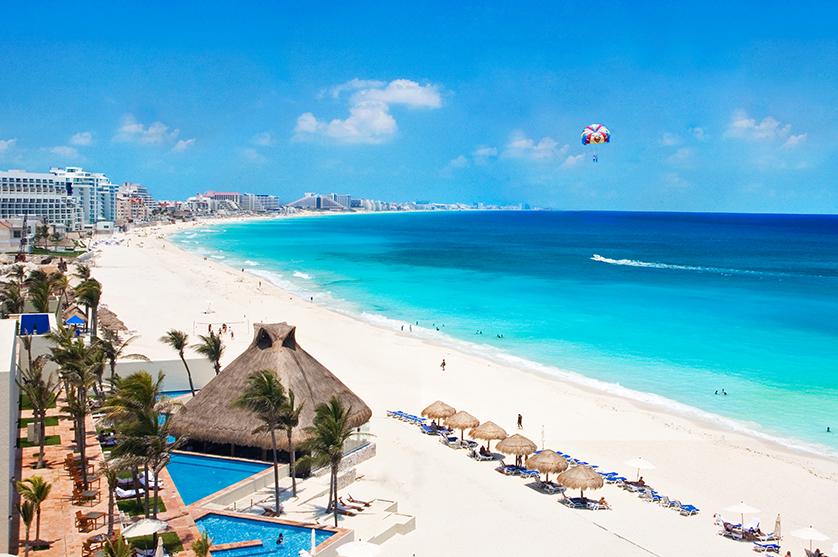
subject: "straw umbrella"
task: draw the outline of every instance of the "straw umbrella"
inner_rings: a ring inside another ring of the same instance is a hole
[[[813,546],[813,541],[825,541],[829,539],[826,535],[816,530],[811,526],[791,532],[791,535],[800,539],[810,541],[810,546],[809,550],[811,551]]]
[[[463,441],[464,429],[475,428],[480,424],[479,420],[470,414],[464,411],[460,411],[446,418],[445,422],[447,426],[453,429],[459,429],[461,432],[461,442]]]
[[[470,433],[470,437],[487,441],[487,450],[490,450],[490,446],[491,440],[503,440],[508,436],[505,430],[490,420],[469,431]]]
[[[580,497],[584,498],[584,489],[598,489],[604,486],[604,480],[591,466],[579,465],[571,468],[561,473],[557,478],[558,483],[568,488],[576,489],[580,489]]]
[[[433,419],[438,420],[448,418],[456,413],[456,409],[445,403],[439,400],[438,400],[422,410],[421,415]]]
[[[547,475],[545,481],[549,481],[549,473],[560,473],[568,469],[568,464],[566,460],[555,452],[549,449],[543,450],[527,459],[526,464],[528,469],[534,469]]]
[[[496,450],[504,454],[511,454],[516,456],[516,463],[518,463],[520,457],[529,455],[536,451],[536,444],[524,436],[519,434],[515,434],[500,441],[496,446]]]

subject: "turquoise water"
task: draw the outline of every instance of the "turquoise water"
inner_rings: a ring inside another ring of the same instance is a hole
[[[267,555],[279,557],[297,557],[300,550],[311,551],[311,529],[276,523],[215,514],[209,514],[195,521],[199,530],[208,534],[214,544],[222,544],[261,539],[263,545],[247,548],[213,551],[213,555],[222,555],[226,557],[248,557],[260,555]],[[325,530],[315,529],[315,542],[318,546],[334,534]],[[276,544],[280,532],[283,536],[283,544]]]
[[[359,215],[263,221],[192,229],[175,238],[181,245],[267,278],[307,296],[392,328],[413,323],[414,334],[461,342],[502,359],[523,358],[520,363],[601,388],[723,421],[728,425],[831,450],[838,449],[838,434],[826,434],[826,426],[838,426],[838,216],[815,216],[566,212],[464,212]]]
[[[175,453],[166,467],[185,505],[189,505],[240,481],[266,469],[270,465],[259,463],[212,457],[208,457]]]

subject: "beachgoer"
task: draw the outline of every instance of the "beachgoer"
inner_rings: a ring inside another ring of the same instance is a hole
[[[602,496],[598,502],[598,506],[602,508],[609,509],[610,509],[610,506],[604,497],[603,498]]]
[[[401,332],[405,331],[404,330],[404,325],[401,325]]]
[[[441,370],[444,372],[446,368],[446,362],[444,358],[443,358],[441,363],[440,366]]]
[[[831,429],[830,426],[827,426],[826,431],[827,433],[831,433]]]
[[[212,333],[212,331],[211,324],[208,324],[208,332],[211,333]]]
[[[283,533],[279,533],[276,543],[278,545],[282,545],[284,542],[284,535]]]
[[[409,328],[409,332],[413,333],[412,332],[412,325],[410,325]]]
[[[714,394],[717,395],[719,394],[718,390],[716,390]]]
[[[645,486],[645,482],[643,476],[640,476],[637,482],[636,481],[636,485],[641,486]]]
[[[261,290],[261,285],[262,285],[261,281],[262,280],[258,281],[258,286]]]
[[[234,334],[232,329],[231,327],[229,331],[230,335],[230,339],[233,340],[234,340]]]
[[[522,421],[523,419],[522,415],[519,413],[517,416],[517,425],[518,429],[523,429]]]

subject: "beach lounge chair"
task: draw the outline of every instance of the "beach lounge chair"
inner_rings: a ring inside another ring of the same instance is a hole
[[[569,498],[563,495],[563,497],[559,499],[561,503],[571,508],[585,508],[587,501],[583,501],[579,498]]]
[[[457,449],[461,448],[460,441],[456,436],[451,436],[440,432],[439,434],[441,443],[452,448],[457,448]]]
[[[506,465],[502,464],[495,470],[505,475],[518,475],[520,468],[516,466],[512,465]]]
[[[719,533],[724,536],[738,541],[742,540],[743,536],[741,528],[741,525],[737,525],[726,522],[723,523],[723,530]]]
[[[699,509],[691,504],[682,504],[679,511],[681,515],[686,516],[691,516],[699,513]]]
[[[118,487],[115,490],[115,494],[117,499],[125,499],[132,498],[137,496],[137,490],[133,489],[125,489]],[[139,490],[139,495],[144,495],[144,489]]]
[[[520,476],[526,479],[532,479],[530,478],[540,479],[540,473],[536,470],[523,469],[519,471],[519,476]]]
[[[564,488],[552,482],[539,482],[536,486],[536,488],[544,493],[549,494],[554,494],[562,492]]]
[[[772,542],[754,542],[754,551],[761,552],[771,552],[779,554],[780,550],[780,545],[776,543]]]
[[[474,455],[473,458],[478,461],[492,461],[496,458],[494,454],[482,454],[481,455],[479,451],[473,451]]]

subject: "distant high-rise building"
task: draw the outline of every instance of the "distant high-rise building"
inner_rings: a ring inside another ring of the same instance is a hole
[[[49,170],[55,177],[57,182],[63,184],[67,189],[68,193],[78,200],[82,211],[82,228],[94,228],[97,222],[104,221],[114,222],[116,218],[116,199],[118,186],[111,183],[108,177],[103,173],[91,172],[79,167],[68,167],[62,168],[54,167]]]
[[[348,209],[336,201],[330,196],[328,196],[307,192],[304,197],[288,204],[287,206],[302,209],[336,211],[348,210]]]
[[[64,180],[57,178],[53,173],[38,173],[15,170],[0,173],[0,218],[11,218],[26,215],[37,217],[45,223],[53,225],[62,225],[68,230],[74,231],[82,228],[83,214],[82,207],[77,198],[72,195]]]
[[[351,195],[347,194],[337,194],[333,193],[329,195],[332,199],[332,200],[338,203],[346,209],[350,209],[352,206],[352,200]]]
[[[238,192],[225,192],[207,191],[204,195],[209,198],[215,201],[229,201],[241,206],[241,194]]]
[[[277,196],[266,194],[256,194],[256,198],[258,199],[261,204],[263,209],[268,212],[275,211],[279,211],[280,205],[279,199]]]

